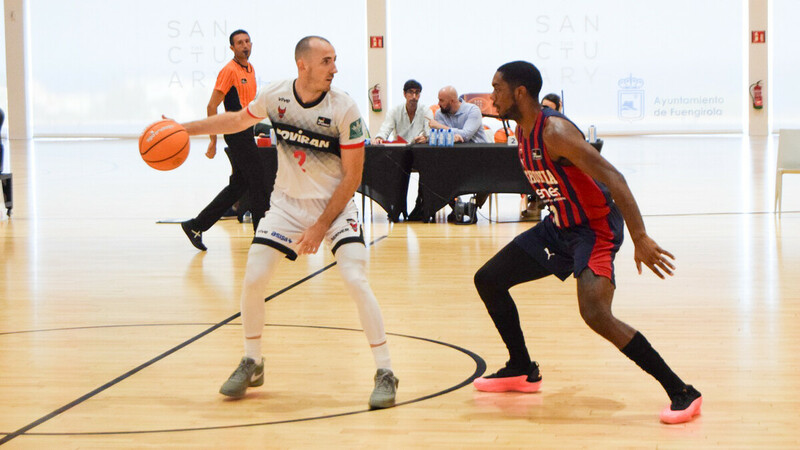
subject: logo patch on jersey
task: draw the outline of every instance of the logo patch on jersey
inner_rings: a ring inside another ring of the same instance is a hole
[[[525,174],[530,184],[558,185],[559,184],[557,180],[550,170],[536,171],[538,170],[524,170]]]
[[[290,125],[273,122],[274,129],[277,136],[288,144],[295,145],[315,150],[318,150],[339,155],[339,146],[338,139],[332,137],[291,126]]]
[[[351,139],[358,138],[363,136],[363,131],[361,118],[360,118],[350,124],[349,128],[350,132],[349,137]]]
[[[531,151],[532,159],[537,160],[541,160],[542,158],[542,150],[538,148],[533,148]]]
[[[247,79],[245,78],[243,78],[240,80],[242,84],[247,84]]]
[[[279,97],[279,102],[286,103],[290,103],[290,99],[285,98],[283,97]]]
[[[330,127],[332,122],[330,118],[319,116],[317,119],[317,125],[319,126],[326,127]]]
[[[350,226],[353,230],[354,232],[358,233],[358,222],[354,221],[356,220],[350,219],[348,217],[347,221]]]
[[[287,108],[285,107],[281,108],[279,105],[278,110],[278,112],[279,118],[283,119]]]

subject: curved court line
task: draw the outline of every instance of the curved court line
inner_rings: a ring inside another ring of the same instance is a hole
[[[0,433],[5,435],[0,441],[1,445],[21,435],[43,436],[91,435],[132,434],[157,433],[248,427],[280,424],[323,419],[370,412],[368,409],[314,417],[270,422],[212,427],[143,431],[109,432],[66,433],[27,433],[32,429],[89,399],[142,370],[209,334],[220,327],[227,325],[242,314],[239,312],[212,326],[195,336],[174,347],[103,385],[31,423],[11,433]],[[399,403],[395,407],[418,402],[448,393],[470,384],[474,379],[482,375],[486,369],[486,363],[481,357],[470,351],[451,344],[431,339],[401,334],[387,333],[395,336],[421,340],[446,346],[457,350],[470,356],[476,364],[476,368],[472,375],[460,383],[436,393]],[[314,277],[336,265],[335,261],[313,273],[265,298],[266,302]],[[137,325],[108,325],[106,326],[94,326],[21,331],[0,333],[0,335],[5,335],[38,332],[121,327]],[[317,326],[311,328],[321,328],[363,332],[356,329]],[[369,243],[369,247],[388,237],[384,235]],[[167,326],[176,324],[144,324],[140,326]],[[305,327],[301,325],[282,325],[276,324],[270,326]],[[208,325],[191,323],[183,325]]]
[[[359,409],[340,413],[275,421],[228,425],[185,428],[123,431],[73,432],[44,433],[30,433],[24,432],[16,435],[31,436],[86,436],[148,434],[240,428],[284,424],[326,419],[365,413],[370,412],[377,412],[382,410]],[[469,377],[457,384],[446,388],[437,392],[395,404],[395,407],[416,403],[446,394],[471,384],[473,380],[485,373],[487,367],[485,361],[477,354],[469,350],[456,345],[428,338],[396,333],[385,333],[388,335],[429,342],[451,348],[467,355],[475,362],[475,370]],[[318,329],[363,332],[361,329],[338,327],[286,324],[268,324],[264,326]],[[198,323],[188,323],[186,324],[146,324],[142,326],[207,325]],[[77,330],[89,328],[112,328],[119,327],[119,324],[105,327],[101,326],[91,327],[77,327],[65,330]],[[66,329],[54,329],[45,331],[61,331]],[[130,327],[135,327],[138,325],[123,325]]]
[[[210,327],[199,334],[168,350],[148,361],[125,373],[111,381],[69,403],[34,421],[11,433],[7,433],[0,441],[1,445],[25,433],[29,430],[45,422],[92,397],[129,377],[143,369],[187,346],[217,329],[227,324],[241,315],[241,311]],[[336,260],[313,273],[293,283],[265,298],[265,302],[270,300],[316,276],[326,271],[336,264]],[[388,235],[384,235],[370,242],[369,247],[373,246],[376,243],[388,237]]]

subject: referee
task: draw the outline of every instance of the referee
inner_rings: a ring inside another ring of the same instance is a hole
[[[253,126],[236,133],[223,135],[227,145],[226,152],[232,167],[232,173],[229,179],[229,184],[194,218],[180,224],[193,246],[202,251],[208,250],[202,241],[202,233],[209,229],[247,192],[245,199],[251,213],[254,230],[269,207],[269,188],[255,142]],[[207,107],[207,116],[216,115],[219,104],[224,102],[225,111],[240,111],[256,97],[257,85],[254,69],[249,61],[252,45],[249,34],[244,30],[238,29],[231,34],[229,40],[234,57],[220,72]],[[206,157],[213,158],[216,154],[217,135],[211,135]]]

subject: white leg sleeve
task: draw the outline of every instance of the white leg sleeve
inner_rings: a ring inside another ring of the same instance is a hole
[[[250,246],[241,295],[241,311],[245,339],[260,336],[263,330],[265,313],[264,298],[268,283],[279,263],[285,256],[278,251],[265,245],[256,244]],[[260,344],[258,349],[249,349],[259,357],[255,360],[260,361]]]
[[[347,243],[338,248],[336,253],[337,265],[341,274],[348,292],[356,303],[358,310],[361,324],[370,345],[374,346],[385,342],[386,338],[381,310],[368,282],[366,274],[367,251],[362,243]]]

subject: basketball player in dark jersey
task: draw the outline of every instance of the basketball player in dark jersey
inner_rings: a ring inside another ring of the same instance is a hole
[[[555,110],[541,107],[538,98],[542,84],[541,73],[529,62],[517,61],[502,65],[494,75],[492,99],[501,117],[517,121],[518,153],[522,167],[535,192],[550,208],[550,215],[536,226],[518,236],[484,265],[475,275],[476,287],[509,352],[510,358],[505,367],[493,374],[475,380],[474,385],[479,391],[498,392],[512,391],[535,392],[540,389],[542,379],[538,365],[528,354],[516,306],[509,293],[512,286],[553,274],[564,281],[572,272],[577,280],[577,292],[581,316],[590,328],[608,340],[644,370],[658,380],[670,398],[671,404],[660,413],[664,423],[680,423],[689,421],[700,412],[702,397],[696,389],[684,383],[668,366],[641,333],[613,316],[611,306],[615,288],[613,260],[623,240],[623,226],[626,222],[635,247],[634,259],[640,274],[642,262],[662,279],[674,271],[673,255],[663,249],[647,235],[639,209],[622,175],[595,150],[571,121]]]

